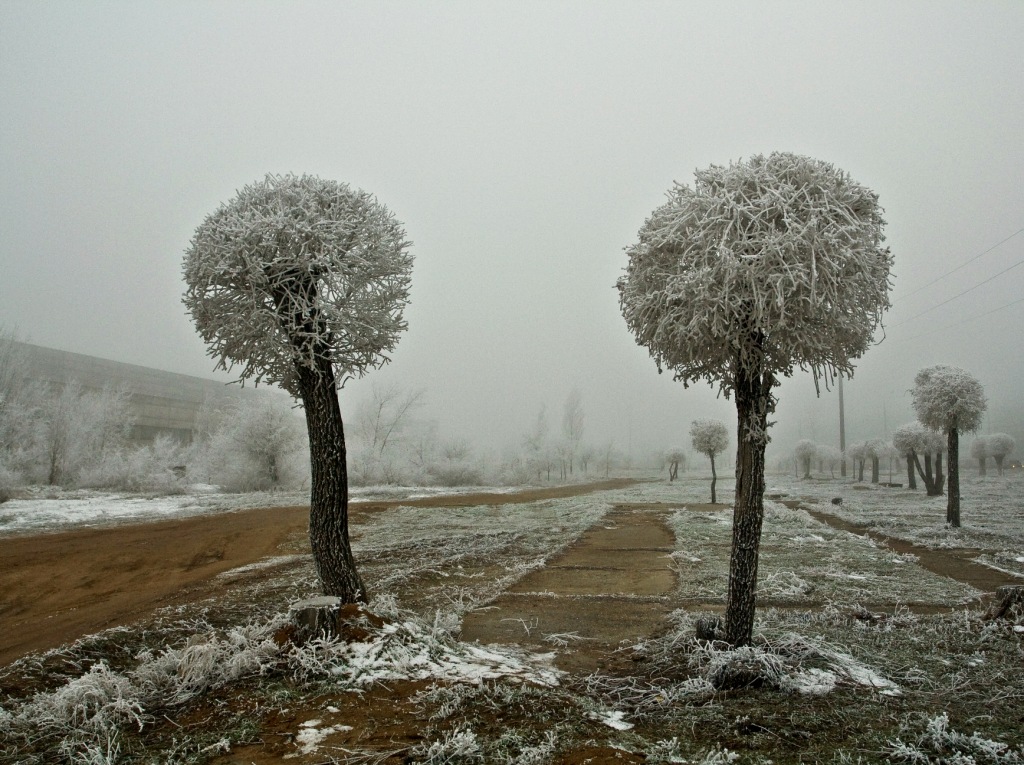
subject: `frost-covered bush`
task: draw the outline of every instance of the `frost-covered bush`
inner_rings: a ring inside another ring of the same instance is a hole
[[[83,471],[79,483],[80,487],[103,488],[165,495],[183,493],[188,487],[184,468],[188,450],[176,440],[166,435],[160,435],[151,444],[134,447],[127,447],[105,454],[97,464]]]

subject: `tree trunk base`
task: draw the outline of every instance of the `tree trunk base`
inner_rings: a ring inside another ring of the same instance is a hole
[[[289,624],[283,629],[286,634],[282,636],[287,642],[300,646],[317,639],[336,640],[347,642],[364,642],[371,639],[374,630],[383,626],[384,622],[381,618],[366,610],[362,604],[344,603],[341,598],[332,596],[321,596],[292,603],[289,609]]]
[[[994,602],[985,615],[985,620],[992,620],[1012,617],[1014,612],[1024,616],[1024,585],[1008,585],[997,588]]]

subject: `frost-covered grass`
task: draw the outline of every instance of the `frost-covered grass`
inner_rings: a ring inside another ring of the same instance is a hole
[[[1006,471],[1005,476],[990,475],[982,478],[967,471],[961,472],[961,527],[957,529],[945,526],[946,496],[927,497],[923,489],[912,491],[906,487],[906,475],[894,475],[894,482],[903,482],[904,488],[892,488],[846,480],[799,480],[790,476],[772,475],[767,477],[768,493],[782,492],[789,498],[804,499],[815,503],[824,511],[883,534],[933,549],[955,548],[977,550],[981,562],[1024,576],[1024,471]],[[843,498],[840,505],[831,504],[831,498]]]
[[[789,508],[777,502],[766,500],[760,559],[758,593],[761,598],[774,603],[798,604],[889,604],[904,603],[953,605],[974,600],[981,594],[970,586],[926,571],[914,565],[914,558],[880,547],[866,537],[834,529],[813,519],[806,511]],[[685,507],[674,511],[668,519],[677,539],[677,548],[672,557],[677,576],[678,596],[685,601],[723,603],[728,580],[728,559],[731,542],[731,511],[691,510]]]

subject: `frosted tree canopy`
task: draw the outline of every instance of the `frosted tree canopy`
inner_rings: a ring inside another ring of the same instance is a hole
[[[240,378],[277,383],[297,396],[296,368],[316,370],[325,362],[331,364],[339,382],[385,363],[406,325],[402,312],[408,300],[412,261],[402,224],[370,194],[341,183],[310,176],[270,175],[248,186],[201,222],[185,255],[184,272],[187,289],[183,300],[219,368],[241,367]]]
[[[728,445],[728,431],[726,425],[719,420],[707,419],[698,419],[691,422],[690,432],[692,444],[695,450],[712,458],[723,451]]]
[[[677,183],[668,194],[668,201],[652,213],[639,232],[639,241],[626,249],[629,265],[618,283],[621,310],[638,343],[647,347],[660,369],[669,368],[684,385],[699,379],[717,382],[726,396],[732,391],[739,365],[775,376],[792,374],[794,366],[812,371],[816,382],[823,377],[827,385],[836,373],[852,374],[851,360],[863,355],[889,304],[891,253],[882,246],[884,222],[876,194],[827,162],[787,153],[775,153],[696,172],[694,188]]]
[[[912,404],[920,422],[932,429],[943,431],[974,432],[980,427],[987,402],[982,385],[975,377],[962,368],[945,365],[937,365],[923,369],[917,373],[912,391]]]

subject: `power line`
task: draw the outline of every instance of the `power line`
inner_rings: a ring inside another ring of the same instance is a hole
[[[966,289],[942,302],[931,307],[892,326],[891,328],[895,328],[903,325],[955,300],[985,284],[989,283],[1004,274],[1024,264],[1024,258],[1014,264],[983,281],[971,287]]]
[[[933,285],[979,259],[1008,241],[1024,232],[1024,227],[1018,230],[962,264],[938,277],[932,281],[900,297],[899,300],[902,301]]]
[[[976,319],[982,318],[1003,310],[1019,303],[1024,302],[1024,297],[1018,299],[983,313],[972,316],[955,324],[940,328],[937,328],[923,332],[911,338],[894,341],[897,342],[912,342],[926,336],[939,332],[943,332],[958,328],[967,323]]]

